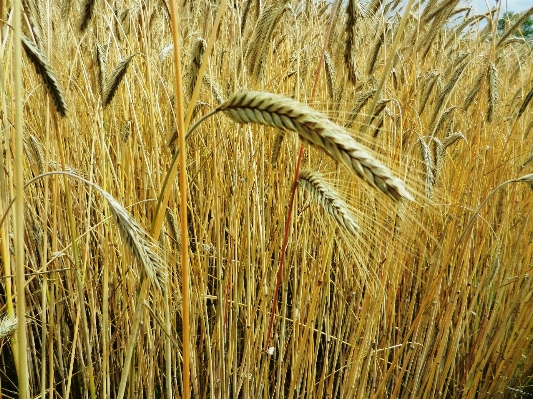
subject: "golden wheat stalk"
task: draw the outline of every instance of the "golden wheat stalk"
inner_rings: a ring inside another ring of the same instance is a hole
[[[322,175],[315,171],[311,170],[302,170],[299,175],[298,184],[308,191],[326,211],[329,214],[336,220],[338,224],[345,228],[349,232],[353,234],[358,234],[359,228],[346,203],[342,200],[338,194],[331,186],[327,184]]]
[[[412,196],[407,190],[403,182],[394,176],[390,170],[374,157],[345,130],[331,121],[324,115],[311,108],[285,96],[263,92],[244,91],[235,93],[224,103],[217,108],[215,112],[223,111],[234,121],[240,123],[257,123],[285,130],[297,132],[302,139],[321,148],[334,159],[344,164],[359,177],[394,200],[406,199],[413,200]]]

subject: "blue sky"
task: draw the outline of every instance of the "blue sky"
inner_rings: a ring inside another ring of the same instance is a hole
[[[499,0],[502,2],[501,7],[502,13],[506,11],[510,11],[519,12],[523,11],[533,6],[533,0]],[[485,3],[485,0],[468,0],[467,3],[471,4],[477,11],[481,13],[487,11],[487,3],[491,8],[496,4],[496,0],[487,0]]]

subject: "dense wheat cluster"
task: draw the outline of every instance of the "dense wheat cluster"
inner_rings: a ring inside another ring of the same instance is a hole
[[[21,40],[13,31],[13,0],[0,2],[1,141],[3,157],[0,173],[0,397],[75,398],[243,398],[519,398],[533,396],[533,356],[532,206],[533,47],[517,30],[533,12],[532,7],[498,30],[499,8],[478,15],[460,0],[285,1],[281,0],[176,1],[177,16],[169,0],[23,0]],[[23,104],[23,157],[16,157],[16,104]],[[24,184],[23,213],[12,205],[21,173]],[[175,165],[186,168],[187,189],[179,188]],[[22,71],[22,97],[17,99],[14,76]],[[25,296],[25,319],[15,318],[21,296]],[[189,293],[183,290],[182,267],[190,271]],[[20,354],[21,328],[26,330],[25,361]],[[22,49],[22,68],[16,69],[15,48]],[[173,43],[172,20],[179,25],[179,42]],[[180,118],[192,126],[183,149],[179,140],[188,132]],[[29,372],[26,381],[17,380],[26,361]],[[22,266],[15,255],[22,244],[25,253]],[[191,315],[187,321],[181,316],[186,302]],[[284,238],[287,242],[283,266],[280,270]],[[190,344],[184,343],[184,332],[190,332]],[[20,286],[20,269],[24,273],[25,287]],[[180,206],[181,195],[186,196],[186,209]],[[190,260],[182,266],[185,250]]]

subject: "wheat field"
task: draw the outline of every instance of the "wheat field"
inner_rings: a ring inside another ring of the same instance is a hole
[[[520,27],[533,13],[533,8],[514,16],[502,31],[497,25],[502,13],[498,6],[479,15],[461,0],[298,1],[294,0],[79,0],[0,0],[1,143],[3,158],[0,173],[0,398],[525,398],[533,396],[533,286],[531,266],[533,261],[533,104],[533,44],[520,35]]]

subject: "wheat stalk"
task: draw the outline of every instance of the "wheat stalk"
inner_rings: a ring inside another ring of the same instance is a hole
[[[298,133],[302,139],[321,148],[334,159],[344,164],[359,177],[395,200],[406,199],[413,200],[412,196],[407,190],[403,182],[394,176],[388,168],[368,153],[366,149],[343,129],[315,110],[292,99],[280,95],[262,92],[245,91],[235,93],[224,103],[217,108],[214,112],[224,111],[233,121],[240,123],[257,123],[278,128],[282,130],[290,130]]]
[[[135,54],[120,61],[109,79],[106,83],[105,88],[103,92],[103,102],[104,106],[109,105],[113,98],[119,85],[124,77],[126,73],[128,67],[131,61]]]
[[[64,117],[66,116],[67,108],[63,93],[55,74],[44,54],[37,48],[35,44],[23,35],[21,37],[22,45],[28,57],[33,64],[38,75],[40,75],[54,103],[56,109],[59,114]]]
[[[298,184],[308,191],[326,211],[329,214],[336,220],[339,225],[346,229],[350,233],[355,235],[360,230],[346,203],[342,200],[338,194],[331,186],[327,184],[322,175],[315,171],[309,170],[302,170],[299,175]]]

